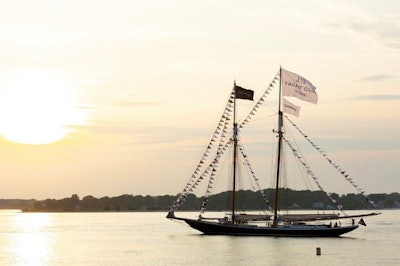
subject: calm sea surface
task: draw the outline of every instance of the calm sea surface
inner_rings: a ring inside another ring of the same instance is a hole
[[[12,211],[0,211],[0,265],[400,265],[400,210],[384,210],[380,216],[365,218],[367,225],[339,238],[286,238],[262,237],[204,236],[183,224],[165,219],[166,213],[24,213]],[[316,255],[316,247],[321,247],[321,256]]]

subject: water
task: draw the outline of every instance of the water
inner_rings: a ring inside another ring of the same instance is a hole
[[[400,237],[400,210],[384,210],[382,215],[365,218],[367,225],[339,238],[286,238],[264,237],[205,236],[183,224],[165,219],[166,213],[27,213],[8,211],[0,211],[0,265],[400,265],[399,241]],[[321,247],[321,256],[316,255],[316,247]]]

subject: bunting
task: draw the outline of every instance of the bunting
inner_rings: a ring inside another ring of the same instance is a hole
[[[226,106],[214,132],[201,157],[199,162],[189,180],[181,193],[178,197],[176,201],[172,205],[170,211],[173,211],[180,207],[186,200],[189,194],[194,191],[199,184],[204,180],[206,176],[211,175],[208,187],[212,186],[213,182],[213,175],[215,175],[215,170],[218,163],[221,155],[226,150],[225,146],[231,142],[230,140],[226,141],[226,137],[228,126],[230,119],[231,114],[233,107],[233,105],[235,94],[233,89]],[[211,151],[217,146],[214,144],[218,142],[217,149],[216,153],[211,163],[209,164],[206,163],[210,158]]]
[[[195,191],[202,182],[206,182],[205,193],[200,211],[200,215],[206,211],[208,199],[212,192],[216,179],[216,175],[218,171],[220,158],[226,152],[233,142],[233,138],[228,136],[232,133],[229,126],[233,122],[231,118],[233,111],[235,98],[242,99],[253,100],[254,96],[254,92],[235,85],[230,95],[224,110],[210,139],[196,167],[183,190],[171,207],[171,211],[173,211],[181,206],[187,199],[189,195]],[[302,100],[317,103],[318,98],[315,87],[306,79],[298,75],[282,69],[282,83],[283,95],[296,97]],[[285,117],[307,140],[314,148],[320,152],[323,156],[333,167],[337,169],[344,178],[352,184],[355,189],[363,195],[365,192],[349,177],[348,173],[327,156],[325,152],[319,147],[305,134],[285,115]],[[238,129],[244,128],[242,127],[251,121],[278,80],[279,72],[272,81],[244,119],[238,125]],[[273,209],[260,185],[242,145],[238,142],[238,148],[246,166],[251,174],[269,209]],[[294,155],[298,160],[305,171],[315,182],[321,191],[324,191],[318,180],[305,160],[301,155],[289,141],[283,138],[291,149]],[[299,116],[300,107],[292,104],[284,98],[283,100],[284,105],[283,112]],[[331,202],[340,210],[343,208],[331,194],[326,193]],[[285,102],[290,109],[296,109],[294,114],[287,110],[285,111]],[[366,198],[369,203],[374,206],[373,202]]]
[[[225,108],[218,124],[199,162],[189,180],[181,193],[171,207],[171,211],[173,211],[180,207],[186,200],[189,194],[194,191],[201,182],[208,179],[208,182],[200,213],[203,213],[207,205],[207,200],[212,191],[219,160],[222,155],[233,142],[232,138],[226,139],[229,134],[229,129],[228,125],[233,122],[231,121],[234,99],[242,99],[253,100],[254,96],[254,92],[235,85],[231,93]],[[253,118],[276,82],[279,78],[279,71],[275,76],[270,84],[245,118],[241,123],[238,123],[238,130],[246,124]],[[207,163],[210,159],[211,151],[215,149],[216,147],[216,152],[211,163]],[[256,181],[254,172],[250,170]],[[261,194],[265,193],[260,188]],[[266,199],[266,195],[262,196]],[[268,206],[269,202],[266,200]]]
[[[320,190],[326,194],[326,195],[330,200],[337,208],[338,210],[343,211],[343,206],[339,204],[338,203],[331,195],[330,193],[325,192],[325,191],[322,187],[317,178],[313,172],[310,167],[306,162],[303,157],[299,155],[297,151],[291,143],[284,137],[283,138],[283,139],[290,148],[291,149],[293,154],[301,164],[301,165],[305,170],[306,174],[312,178]]]
[[[212,191],[215,181],[215,177],[218,170],[219,160],[221,157],[233,143],[233,137],[227,138],[230,133],[229,126],[232,122],[231,118],[234,106],[233,105],[235,98],[242,99],[253,100],[254,96],[254,92],[235,85],[231,93],[225,108],[215,130],[200,159],[199,162],[189,180],[181,193],[171,207],[171,211],[173,211],[180,207],[186,200],[190,194],[195,190],[202,181],[208,180],[205,193],[200,211],[200,218],[207,206],[208,198]],[[242,128],[247,123],[253,118],[278,79],[279,71],[270,84],[248,114],[246,118],[240,123],[238,123],[238,129]],[[271,209],[271,206],[264,192],[260,187],[246,155],[242,157],[246,158],[246,164],[267,204]],[[242,148],[243,156],[244,152]],[[211,155],[215,152],[213,156]]]
[[[349,177],[349,174],[331,159],[327,156],[326,152],[324,151],[319,147],[303,132],[301,130],[297,125],[286,116],[285,115],[286,120],[290,122],[294,128],[296,128],[299,133],[320,153],[343,177],[362,195],[363,195],[369,204],[375,208],[376,207],[373,201],[369,200],[365,195],[365,191],[358,186],[353,180],[353,179]]]
[[[266,195],[264,190],[262,190],[254,171],[253,170],[251,166],[250,162],[247,155],[245,154],[243,146],[240,144],[238,144],[238,148],[241,154],[244,159],[246,165],[253,178],[254,179],[258,189],[260,192],[266,203],[269,210],[273,209]]]
[[[246,117],[239,123],[238,122],[238,126],[239,130],[241,128],[251,120],[258,110],[259,108],[265,100],[265,99],[268,95],[279,76],[279,71],[275,76],[273,80],[269,85],[267,88],[256,103],[255,104]]]

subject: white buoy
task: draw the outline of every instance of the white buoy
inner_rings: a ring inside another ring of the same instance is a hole
[[[321,249],[322,248],[318,247],[316,249],[316,255],[319,255],[317,256],[321,255]]]

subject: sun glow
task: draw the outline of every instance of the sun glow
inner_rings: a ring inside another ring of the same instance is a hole
[[[14,255],[15,265],[47,265],[51,257],[53,247],[52,242],[51,231],[49,231],[53,223],[53,216],[48,213],[21,213],[15,216],[14,224],[14,232],[11,236],[11,242],[7,251]]]
[[[7,83],[2,86],[0,93],[0,134],[6,139],[13,142],[24,144],[31,144],[36,145],[53,143],[62,140],[72,130],[67,126],[72,125],[83,124],[85,121],[85,115],[82,110],[76,108],[77,103],[74,98],[71,89],[54,74],[47,71],[30,70],[28,71],[20,71],[12,75]]]

